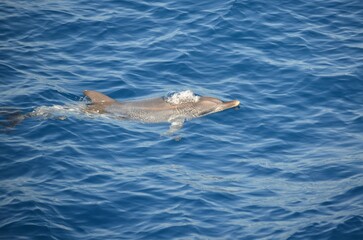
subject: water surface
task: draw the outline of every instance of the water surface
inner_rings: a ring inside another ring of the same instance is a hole
[[[84,103],[83,90],[98,90],[120,101],[165,95],[171,91],[191,90],[196,93],[228,100],[241,100],[240,110],[229,110],[186,122],[176,137],[163,136],[169,124],[146,124],[85,117],[80,114],[68,114],[66,118],[28,118],[12,129],[0,129],[0,239],[362,239],[363,235],[363,93],[363,6],[361,1],[186,1],[22,1],[0,2],[0,96],[1,124],[7,123],[6,114],[19,112],[28,113],[39,107],[70,106]]]

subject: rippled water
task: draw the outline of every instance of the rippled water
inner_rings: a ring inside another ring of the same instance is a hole
[[[361,1],[151,1],[7,1],[0,2],[0,112],[2,125],[9,125],[8,118],[31,112],[35,109],[84,104],[83,90],[98,90],[120,101],[162,96],[172,91],[191,90],[196,93],[228,100],[241,100],[241,109],[225,111],[186,122],[176,137],[164,136],[170,124],[144,124],[130,121],[122,122],[110,119],[85,117],[80,113],[59,117],[28,118],[12,128],[1,127],[0,137],[0,239],[363,239],[363,5]],[[65,115],[54,108],[53,114]]]

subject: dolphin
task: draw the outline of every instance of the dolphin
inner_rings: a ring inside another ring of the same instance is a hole
[[[216,98],[205,96],[198,96],[188,90],[180,93],[186,93],[184,98],[175,94],[168,98],[166,97],[162,97],[140,100],[120,102],[101,93],[96,91],[85,90],[84,95],[88,97],[92,102],[86,106],[85,112],[93,114],[107,114],[117,119],[134,120],[149,123],[169,122],[171,125],[168,133],[170,134],[182,128],[184,121],[190,119],[204,116],[210,114],[239,106],[240,102],[237,100],[228,101],[224,102]]]
[[[120,102],[99,92],[87,90],[83,94],[92,101],[85,106],[73,105],[64,105],[40,106],[36,108],[31,112],[25,114],[9,109],[0,109],[0,125],[6,129],[10,129],[21,123],[25,119],[33,117],[52,118],[63,120],[67,118],[67,115],[76,115],[85,113],[88,115],[104,115],[113,119],[126,120],[134,120],[149,123],[154,123],[167,122],[171,123],[170,130],[165,134],[171,134],[182,128],[184,122],[190,119],[204,116],[213,113],[225,110],[231,108],[238,107],[240,103],[238,100],[228,101],[225,102],[213,97],[201,96],[195,95],[192,91],[188,90],[174,93],[168,96],[141,100],[127,101]]]

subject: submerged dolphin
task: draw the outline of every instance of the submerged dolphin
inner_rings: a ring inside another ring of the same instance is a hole
[[[85,111],[89,113],[100,114],[108,114],[119,119],[126,119],[152,123],[165,122],[171,122],[169,133],[173,133],[182,127],[185,120],[199,117],[231,108],[238,107],[240,103],[238,100],[224,102],[216,98],[199,96],[194,95],[191,91],[186,91],[178,93],[188,93],[183,97],[175,97],[175,95],[168,98],[157,98],[135,101],[119,102],[99,92],[86,90],[83,94],[91,100],[91,104],[88,105]]]

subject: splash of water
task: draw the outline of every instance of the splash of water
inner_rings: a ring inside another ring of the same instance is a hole
[[[30,114],[29,112],[29,116],[33,117],[48,118],[53,118],[66,119],[67,117],[76,116],[80,116],[85,114],[85,109],[86,105],[84,104],[73,104],[71,105],[60,105],[46,106],[42,106],[35,108]]]
[[[184,91],[176,92],[172,92],[168,94],[164,98],[165,101],[171,104],[176,104],[174,105],[185,103],[191,103],[198,102],[200,98],[199,96],[195,94],[190,90],[186,90]]]

